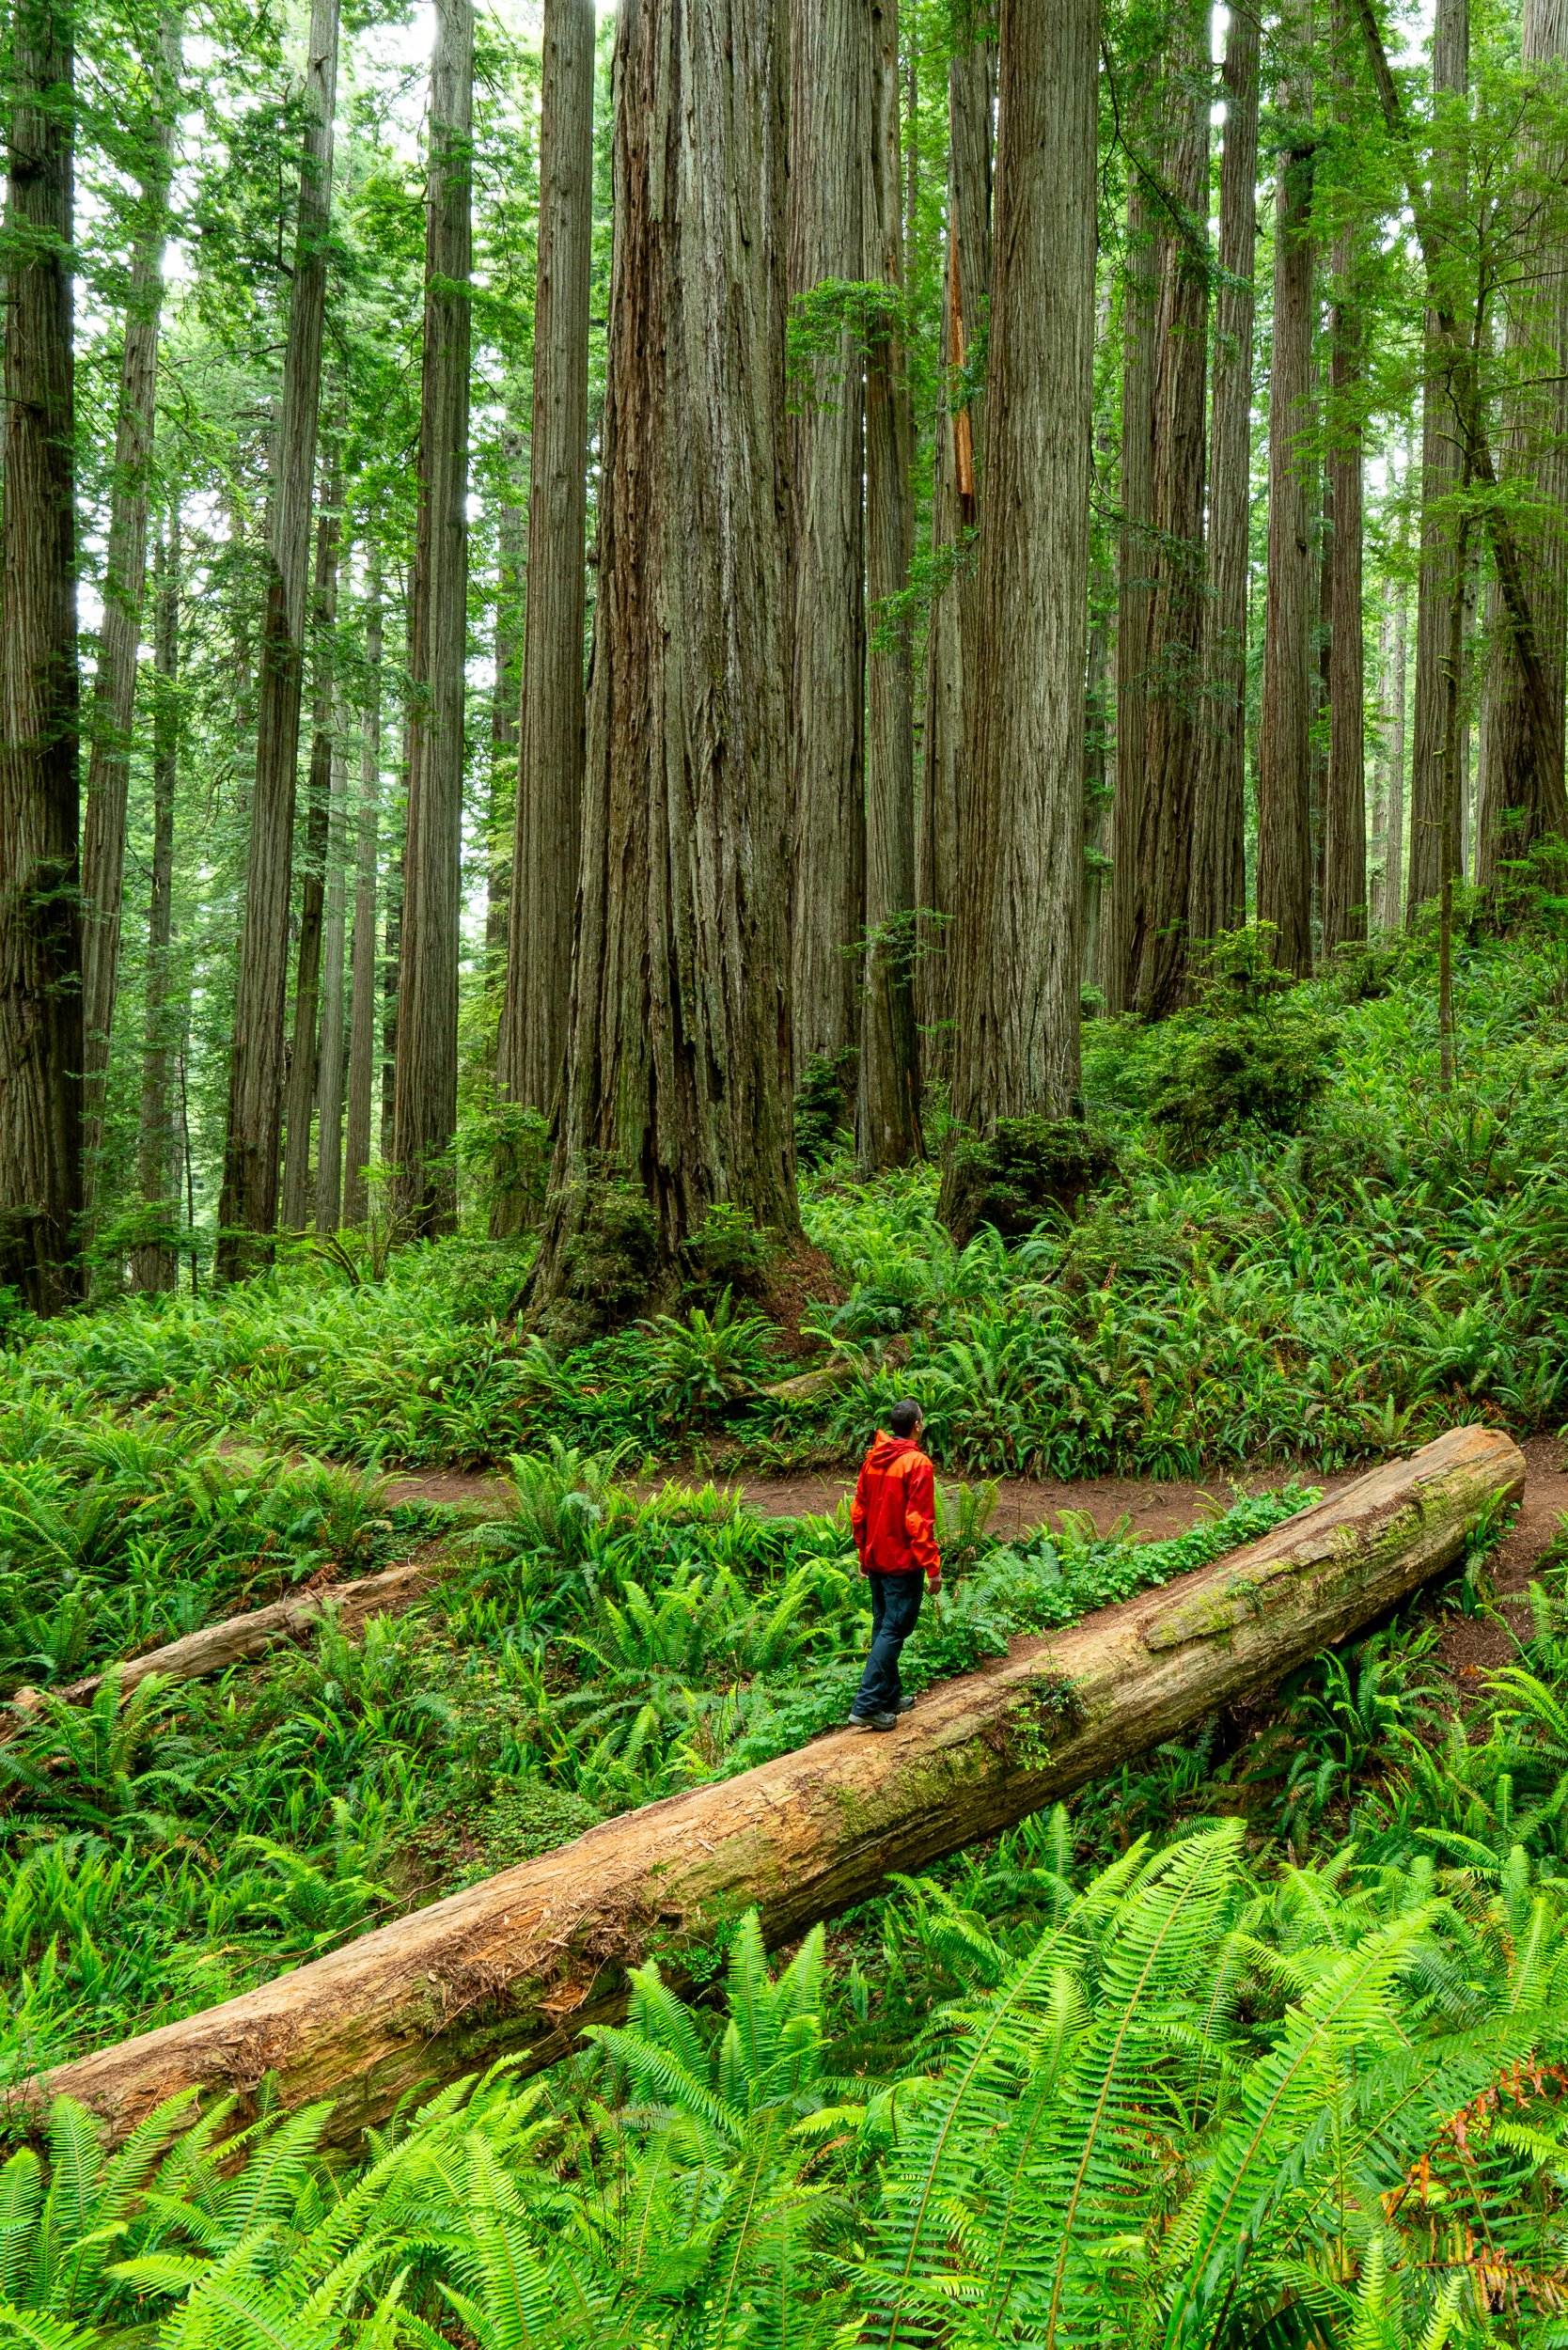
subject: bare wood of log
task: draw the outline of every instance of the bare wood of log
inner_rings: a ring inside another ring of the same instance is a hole
[[[872,1738],[835,1732],[746,1773],[606,1822],[567,1845],[453,1895],[225,2004],[61,2066],[14,2092],[37,2112],[60,2092],[84,2102],[120,2138],[158,2102],[180,2091],[249,2095],[269,2074],[286,2105],[335,2096],[334,2132],[348,2139],[411,2091],[510,2055],[531,2070],[559,2059],[586,2026],[613,2020],[626,2005],[627,1969],[656,1951],[673,1966],[754,1905],[772,1947],[876,1892],[891,1871],[911,1871],[999,1830],[1226,1704],[1257,1695],[1324,1646],[1345,1638],[1456,1561],[1482,1518],[1523,1492],[1524,1458],[1503,1433],[1471,1427],[1450,1432],[1409,1460],[1378,1468],[1243,1549],[1049,1637],[1014,1640],[1007,1656],[932,1690],[897,1731]]]

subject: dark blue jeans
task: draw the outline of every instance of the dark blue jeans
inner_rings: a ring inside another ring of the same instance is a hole
[[[871,1591],[873,1635],[869,1658],[852,1711],[857,1717],[896,1711],[902,1694],[898,1663],[902,1646],[917,1625],[925,1578],[920,1572],[888,1574],[873,1571],[867,1576]]]

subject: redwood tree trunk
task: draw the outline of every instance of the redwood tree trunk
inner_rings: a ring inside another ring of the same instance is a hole
[[[522,433],[509,429],[501,438],[507,474],[497,516],[497,566],[493,686],[491,699],[491,768],[486,829],[485,979],[487,993],[499,991],[503,1011],[510,932],[513,836],[515,822],[525,545],[525,512],[516,496],[516,474],[528,446]]]
[[[864,392],[859,351],[846,327],[832,369],[838,380],[791,421],[793,663],[792,688],[792,986],[794,1058],[798,1075],[814,1058],[840,1064],[858,1046],[859,995],[855,953],[865,916],[866,553],[863,524]],[[865,276],[863,152],[870,135],[868,0],[798,0],[792,13],[788,283],[792,299],[828,280],[854,281]]]
[[[449,1157],[456,1128],[458,995],[466,636],[468,425],[471,330],[471,133],[474,29],[473,0],[437,0],[431,75],[417,534],[412,591],[410,747],[394,1107],[393,1180],[398,1207],[413,1231],[429,1238],[454,1228],[455,1183]]]
[[[0,1281],[17,1287],[35,1312],[50,1315],[74,1305],[83,1292],[76,1223],[83,1206],[81,927],[79,910],[78,681],[74,498],[74,374],[71,245],[73,228],[73,19],[62,0],[20,0],[9,24],[12,103],[6,200],[7,277],[3,369],[6,413],[0,521]]]
[[[933,551],[940,562],[960,549],[953,575],[933,594],[929,629],[922,781],[917,847],[917,893],[920,920],[916,984],[923,1068],[932,1075],[949,1078],[953,1058],[951,966],[948,932],[957,901],[957,847],[977,625],[978,569],[973,543],[983,449],[983,392],[977,376],[991,275],[991,215],[996,47],[981,26],[978,37],[955,51],[949,69],[948,238],[942,337],[943,394],[936,425],[932,533]]]
[[[1276,926],[1275,955],[1284,970],[1304,977],[1311,966],[1310,729],[1312,621],[1317,582],[1310,543],[1308,456],[1304,442],[1312,425],[1313,251],[1309,237],[1312,165],[1308,92],[1300,75],[1288,84],[1277,200],[1269,440],[1269,503],[1262,697],[1260,721],[1257,910],[1259,919]]]
[[[1488,603],[1500,623],[1487,688],[1474,878],[1484,888],[1496,883],[1499,861],[1524,856],[1541,838],[1568,838],[1568,802],[1564,789],[1564,700],[1568,646],[1568,252],[1560,236],[1538,246],[1538,270],[1518,291],[1510,323],[1508,343],[1526,373],[1547,380],[1516,399],[1512,469],[1530,479],[1539,518],[1535,538],[1521,544],[1522,565],[1548,698],[1550,748],[1545,760],[1527,682],[1494,588]],[[1561,103],[1568,50],[1568,0],[1524,0],[1520,53],[1558,106]],[[1559,153],[1535,156],[1537,168],[1563,168]]]
[[[783,372],[787,29],[778,0],[621,0],[616,36],[615,219],[596,624],[572,1034],[551,1202],[533,1290],[536,1304],[600,1308],[605,1177],[626,1187],[612,1213],[636,1255],[623,1269],[656,1289],[715,1202],[792,1236],[796,1229],[791,1098],[787,899],[790,642]]]
[[[289,324],[275,435],[267,550],[268,584],[259,696],[256,769],[235,1011],[223,1186],[214,1272],[218,1278],[237,1278],[269,1261],[277,1212],[291,866],[305,639],[307,627],[310,503],[315,469],[330,209],[339,0],[312,0],[305,93],[306,114]]]
[[[1148,1018],[1177,1009],[1184,993],[1187,959],[1186,934],[1201,677],[1200,652],[1205,604],[1203,565],[1208,258],[1206,234],[1211,83],[1208,7],[1186,4],[1168,38],[1167,116],[1171,132],[1165,170],[1166,184],[1184,219],[1163,223],[1158,242],[1150,481],[1155,541],[1145,669],[1144,771],[1138,830],[1137,878],[1128,953],[1132,1006]]]
[[[1326,460],[1332,517],[1329,672],[1329,727],[1322,930],[1325,954],[1367,936],[1367,848],[1364,742],[1363,542],[1363,435],[1360,409],[1362,327],[1354,283],[1355,249],[1349,235],[1337,239],[1332,264],[1336,284],[1331,330],[1329,443]]]
[[[551,1114],[557,1107],[570,1007],[584,779],[585,538],[593,167],[594,10],[591,0],[549,0],[545,9],[525,628],[512,872],[512,916],[498,1050],[500,1098]]]
[[[330,636],[336,620],[339,528],[337,467],[335,462],[323,482],[323,505],[318,522],[314,596],[312,740],[297,952],[292,1040],[285,1092],[285,1154],[282,1216],[284,1230],[296,1233],[306,1227],[308,1207],[311,1128],[317,1092],[321,963],[330,825],[334,695]]]
[[[149,468],[153,446],[158,347],[173,133],[180,62],[180,18],[169,14],[159,27],[158,52],[141,134],[145,162],[131,259],[117,421],[114,478],[91,723],[83,852],[83,986],[86,1177],[89,1199],[96,1186],[102,1138],[105,1081],[118,974],[130,757],[146,567]]]
[[[1405,809],[1407,619],[1406,590],[1402,581],[1396,588],[1395,619],[1392,634],[1391,667],[1387,688],[1387,717],[1388,728],[1388,798],[1381,918],[1386,929],[1396,930],[1402,921]]]
[[[322,937],[321,1008],[317,1089],[317,1167],[315,1191],[315,1226],[318,1233],[335,1232],[342,1219],[343,1122],[345,1071],[344,997],[345,921],[345,841],[346,757],[338,730],[335,729],[331,750],[331,789],[326,857],[327,876]]]
[[[170,1084],[176,1040],[185,1022],[171,1020],[170,958],[176,784],[178,776],[180,558],[179,505],[174,506],[155,556],[155,666],[158,694],[153,715],[153,846],[149,918],[148,967],[138,1142],[138,1187],[150,1230],[145,1242],[131,1252],[133,1287],[145,1293],[172,1292],[177,1285],[178,1259],[172,1242],[178,1213],[176,1135]]]
[[[1449,633],[1457,539],[1453,518],[1436,510],[1438,501],[1452,495],[1461,476],[1465,426],[1451,388],[1451,359],[1434,316],[1429,313],[1427,373],[1423,403],[1420,547],[1418,597],[1413,749],[1410,787],[1410,841],[1405,918],[1411,921],[1440,894],[1445,868],[1450,870],[1458,858],[1458,803],[1450,806],[1448,837],[1444,838],[1445,773]],[[1468,83],[1468,0],[1436,0],[1433,41],[1434,94],[1463,97]],[[1455,166],[1440,159],[1434,177],[1434,197],[1458,201]]]
[[[891,328],[873,337],[868,351],[865,391],[867,590],[870,620],[866,776],[865,953],[856,1137],[860,1166],[870,1174],[905,1164],[921,1152],[918,1055],[914,1006],[915,815],[911,624],[905,609],[895,618],[887,603],[907,590],[913,545],[913,410],[903,334]],[[870,0],[870,112],[865,211],[865,277],[902,295],[904,287],[897,0]]]
[[[380,793],[383,632],[382,558],[373,515],[368,525],[366,630],[367,697],[361,721],[360,778],[350,983],[350,1016],[343,1220],[348,1227],[363,1227],[368,1214],[367,1170],[370,1156],[377,1000],[377,877]]]
[[[980,637],[957,932],[957,1054],[951,1102],[961,1125],[983,1135],[1001,1118],[1070,1112],[1078,1093],[1084,688],[1092,429],[1098,13],[1095,0],[1002,0],[999,31],[1000,92],[980,587]]]
[[[1134,175],[1127,201],[1127,268],[1123,290],[1120,546],[1115,664],[1116,759],[1115,793],[1111,816],[1111,870],[1103,957],[1107,1010],[1124,1012],[1131,1004],[1131,950],[1137,916],[1139,846],[1146,752],[1146,682],[1152,555],[1151,456],[1156,286],[1152,227],[1142,183]]]
[[[1231,10],[1223,74],[1226,102],[1218,233],[1220,278],[1215,319],[1209,501],[1209,585],[1203,656],[1206,704],[1201,718],[1188,904],[1188,936],[1196,945],[1246,922],[1245,823],[1247,635],[1248,588],[1254,274],[1256,265],[1260,33],[1257,16],[1238,7]]]

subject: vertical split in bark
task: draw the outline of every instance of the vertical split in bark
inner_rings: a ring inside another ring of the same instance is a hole
[[[988,29],[974,26],[976,37],[955,49],[949,70],[949,159],[946,274],[941,346],[943,390],[936,419],[932,531],[933,554],[955,563],[953,574],[933,595],[929,625],[922,776],[917,843],[917,951],[916,1002],[924,1071],[933,1077],[950,1078],[953,1052],[951,963],[947,933],[956,905],[958,837],[968,719],[966,681],[973,681],[979,575],[972,542],[983,451],[983,395],[973,366],[982,343],[991,274],[992,153],[996,49]]]
[[[797,1076],[814,1058],[839,1064],[858,1044],[859,997],[855,954],[865,913],[865,807],[866,556],[863,516],[865,399],[860,352],[846,325],[825,396],[791,418],[793,645],[792,692],[792,1012]],[[868,0],[798,0],[791,14],[791,151],[788,216],[789,291],[792,299],[829,280],[856,281],[865,275],[863,154],[870,133]]]
[[[377,879],[380,805],[383,630],[383,578],[376,516],[368,520],[366,627],[367,699],[361,721],[359,797],[350,987],[350,1022],[343,1222],[353,1229],[363,1226],[367,1218],[375,1051],[377,976]]]
[[[18,0],[10,24],[11,111],[6,202],[7,272],[3,367],[6,416],[0,519],[0,1276],[40,1315],[67,1309],[82,1295],[77,1223],[83,1204],[81,929],[79,904],[79,692],[75,563],[72,289],[74,65],[71,10],[65,0]]]
[[[344,1104],[345,811],[346,757],[339,726],[334,728],[331,751],[331,787],[327,843],[327,879],[321,962],[321,1002],[318,1068],[318,1126],[315,1225],[318,1233],[335,1232],[342,1219],[343,1119]]]
[[[313,650],[312,739],[302,877],[292,1038],[285,1088],[285,1150],[282,1218],[284,1230],[297,1233],[305,1229],[310,1194],[310,1139],[317,1091],[321,963],[330,822],[334,697],[332,634],[336,623],[340,533],[339,470],[335,457],[322,480],[322,505],[318,519],[312,622]]]
[[[455,1177],[450,1156],[455,1133],[466,634],[468,426],[471,329],[471,134],[474,29],[473,0],[437,0],[431,90],[417,537],[411,597],[411,725],[394,1104],[393,1183],[400,1214],[414,1231],[428,1238],[453,1229],[456,1216]]]
[[[138,1178],[142,1205],[150,1228],[147,1239],[131,1252],[132,1285],[144,1294],[175,1290],[179,1261],[173,1242],[178,1217],[177,1138],[171,1094],[171,1075],[176,1045],[188,1026],[183,1015],[171,1018],[172,893],[180,725],[178,696],[180,663],[180,520],[178,502],[171,509],[156,550],[154,584],[156,697],[153,713],[153,848],[149,918],[148,968],[138,1143]]]
[[[331,188],[338,31],[338,0],[312,0],[305,93],[306,114],[288,334],[274,441],[268,536],[268,581],[259,701],[256,766],[233,1036],[224,1174],[214,1273],[218,1278],[238,1278],[270,1261],[277,1212],[291,863],[308,583],[310,500],[315,471]]]
[[[1137,877],[1128,945],[1128,982],[1133,1008],[1151,1018],[1175,1010],[1184,995],[1204,605],[1203,553],[1208,263],[1208,143],[1211,83],[1207,6],[1187,2],[1169,38],[1166,59],[1169,135],[1162,172],[1171,211],[1158,223],[1149,498],[1154,540],[1145,670],[1143,778],[1137,838]]]
[[[1441,510],[1441,502],[1451,497],[1460,476],[1466,433],[1454,388],[1452,353],[1434,313],[1429,313],[1422,431],[1420,550],[1418,600],[1413,754],[1410,791],[1410,840],[1406,919],[1412,921],[1441,891],[1444,875],[1457,858],[1457,800],[1445,791],[1449,634],[1458,534],[1453,515]],[[1436,0],[1433,39],[1433,86],[1438,105],[1463,103],[1468,84],[1468,0]],[[1433,195],[1435,207],[1457,208],[1463,197],[1463,164],[1457,156],[1435,156]]]
[[[1313,253],[1309,233],[1313,164],[1309,80],[1297,56],[1292,58],[1282,97],[1283,133],[1277,199],[1269,437],[1269,507],[1262,699],[1260,724],[1257,909],[1259,919],[1276,926],[1275,953],[1284,970],[1304,977],[1311,965],[1310,711],[1314,588],[1305,437],[1311,429]],[[1290,38],[1298,54],[1304,36],[1300,0],[1294,0]]]
[[[922,1152],[914,999],[915,812],[911,621],[906,611],[889,605],[907,591],[913,546],[913,408],[901,309],[904,290],[897,0],[870,0],[870,109],[865,210],[865,278],[889,288],[888,321],[869,341],[865,385],[867,595],[870,618],[866,771],[865,952],[856,1133],[858,1159],[868,1173],[905,1164]]]
[[[1500,861],[1527,855],[1540,838],[1568,838],[1568,801],[1564,790],[1564,700],[1568,646],[1568,255],[1561,236],[1538,243],[1533,266],[1517,292],[1509,323],[1509,347],[1527,375],[1544,381],[1514,398],[1509,470],[1533,481],[1534,530],[1520,555],[1534,624],[1535,646],[1546,684],[1549,746],[1544,757],[1528,684],[1495,585],[1487,600],[1496,643],[1482,719],[1483,743],[1476,825],[1475,880],[1483,888],[1495,885]],[[1562,101],[1568,59],[1568,8],[1563,0],[1524,0],[1520,54],[1558,106]],[[1565,159],[1558,149],[1544,155],[1536,149],[1536,167],[1561,172]]]
[[[512,867],[512,914],[498,1046],[499,1098],[550,1114],[557,1109],[568,1028],[580,848],[585,750],[584,652],[588,340],[593,169],[594,12],[592,0],[548,0],[545,7],[525,622]],[[499,1229],[513,1229],[516,1211],[503,1183],[494,1213]]]
[[[158,350],[173,134],[180,66],[180,17],[170,13],[161,22],[143,134],[145,159],[132,248],[117,420],[113,490],[106,552],[102,616],[94,684],[83,850],[83,964],[85,1170],[89,1203],[96,1189],[103,1137],[104,1095],[119,962],[129,769],[146,565],[149,470],[153,446]]]
[[[1188,905],[1188,936],[1197,945],[1246,921],[1245,824],[1247,638],[1249,543],[1252,362],[1255,300],[1260,34],[1257,17],[1242,8],[1231,8],[1222,78],[1226,102],[1218,234],[1221,280],[1215,302],[1211,421],[1208,574],[1203,661],[1206,705],[1201,714]]]
[[[1002,0],[997,164],[980,585],[980,635],[956,939],[959,1053],[954,1063],[953,1108],[958,1123],[980,1135],[1022,1113],[1069,1114],[1078,1103],[1084,667],[1092,439],[1098,9],[1093,0]],[[954,1206],[955,1170],[950,1167],[945,1206]]]
[[[549,1210],[532,1292],[535,1304],[603,1310],[604,1179],[623,1185],[615,1230],[636,1234],[636,1277],[655,1290],[673,1276],[682,1245],[719,1203],[792,1237],[797,1229],[792,1129],[787,872],[790,645],[783,357],[788,39],[781,0],[622,0],[617,28],[614,156],[616,224],[604,428],[599,580],[572,1045]]]
[[[1326,785],[1323,946],[1325,954],[1367,936],[1367,857],[1364,740],[1363,527],[1363,422],[1360,405],[1364,330],[1356,281],[1356,245],[1348,230],[1336,238],[1331,260],[1332,298],[1327,469],[1332,517],[1328,764]],[[1348,65],[1344,55],[1350,35],[1341,0],[1335,13],[1337,109],[1344,120],[1348,115]]]

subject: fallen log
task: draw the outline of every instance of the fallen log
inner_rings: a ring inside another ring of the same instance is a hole
[[[285,2104],[336,2097],[335,2133],[350,2138],[413,2090],[511,2055],[531,2070],[561,2057],[586,2025],[611,2020],[624,2008],[628,1968],[655,1952],[679,1978],[682,1954],[715,1942],[753,1905],[772,1947],[876,1892],[891,1871],[911,1871],[997,1831],[1232,1701],[1256,1696],[1324,1646],[1344,1639],[1461,1558],[1467,1534],[1524,1487],[1524,1458],[1504,1434],[1471,1427],[1449,1433],[1410,1460],[1378,1468],[1243,1549],[1050,1637],[1015,1640],[1006,1657],[931,1690],[896,1731],[874,1737],[837,1731],[760,1767],[603,1824],[571,1843],[447,1898],[225,2004],[59,2067],[17,2092],[37,2112],[57,2092],[84,2101],[120,2138],[159,2101],[183,2090],[251,2098],[266,2077]]]
[[[120,1700],[150,1676],[181,1683],[212,1674],[300,1637],[332,1607],[344,1630],[356,1631],[373,1615],[402,1612],[423,1595],[455,1561],[440,1545],[378,1574],[300,1591],[262,1608],[229,1618],[118,1664]],[[18,1735],[41,1715],[46,1697],[75,1704],[88,1702],[108,1676],[99,1672],[49,1690],[23,1686],[12,1695],[7,1714],[0,1714],[0,1744]]]

